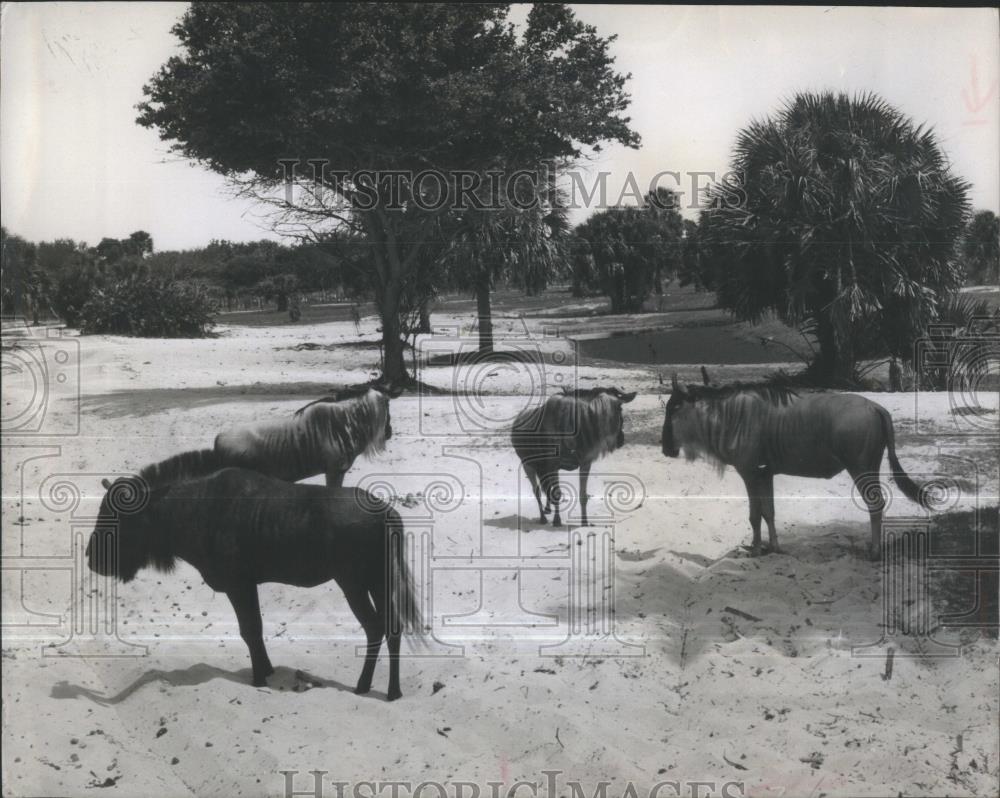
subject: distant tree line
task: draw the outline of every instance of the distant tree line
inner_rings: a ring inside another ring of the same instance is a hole
[[[155,252],[151,235],[139,230],[124,239],[104,238],[94,247],[67,239],[35,243],[2,229],[2,298],[4,315],[23,315],[36,324],[44,317],[54,317],[85,332],[108,332],[137,335],[202,335],[209,329],[214,313],[239,307],[249,298],[275,304],[279,310],[287,309],[289,297],[298,292],[343,292],[352,289],[343,276],[344,253],[315,243],[289,247],[270,240],[242,243],[215,240],[205,247],[179,251]]]

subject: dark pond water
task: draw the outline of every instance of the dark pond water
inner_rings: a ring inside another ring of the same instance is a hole
[[[617,334],[606,338],[576,340],[577,350],[581,356],[627,363],[654,364],[721,364],[784,363],[795,360],[795,356],[783,347],[773,344],[765,346],[737,337],[729,326],[705,326],[703,327],[681,328],[646,332]]]

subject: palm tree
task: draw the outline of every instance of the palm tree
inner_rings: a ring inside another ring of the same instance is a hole
[[[656,193],[647,195],[641,207],[613,208],[596,213],[576,228],[576,234],[584,243],[580,248],[579,273],[583,272],[589,255],[594,267],[592,277],[611,300],[611,313],[637,313],[649,295],[660,286],[664,277],[672,275],[680,264],[681,244],[683,226],[673,193],[660,188]]]
[[[716,187],[699,230],[700,253],[708,261],[721,304],[742,320],[757,321],[771,312],[790,325],[814,321],[820,353],[812,366],[822,379],[849,380],[855,371],[858,332],[875,327],[880,338],[913,341],[934,314],[937,303],[960,285],[961,274],[953,254],[969,214],[968,184],[953,174],[932,130],[913,124],[911,120],[873,93],[855,97],[825,93],[796,95],[775,117],[753,122],[738,134],[731,171],[742,175],[742,201],[733,203],[723,188]],[[903,347],[902,356],[912,353],[912,347]]]
[[[477,302],[479,354],[492,354],[494,347],[491,296],[493,285],[500,280],[516,282],[530,294],[543,290],[550,277],[565,266],[568,226],[566,209],[558,201],[550,203],[542,199],[534,208],[519,209],[507,204],[499,210],[467,209],[443,223],[452,227],[441,263],[459,287],[473,291]]]

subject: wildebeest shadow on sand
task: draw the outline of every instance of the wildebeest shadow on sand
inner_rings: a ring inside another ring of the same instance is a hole
[[[80,409],[106,419],[129,417],[144,417],[180,408],[191,409],[235,402],[253,402],[264,403],[288,400],[301,401],[303,405],[319,397],[326,396],[349,386],[314,382],[267,383],[258,382],[250,384],[200,387],[196,388],[167,388],[115,391],[80,398]],[[406,389],[425,395],[452,395],[448,390],[415,381]]]
[[[826,523],[817,525],[790,524],[780,532],[781,553],[754,557],[740,544],[716,558],[666,549],[644,562],[616,556],[614,615],[622,640],[644,644],[677,667],[740,640],[749,640],[762,655],[794,657],[815,656],[839,650],[877,646],[886,641],[886,611],[924,615],[935,640],[951,647],[978,634],[995,638],[1000,622],[996,507],[975,515],[970,512],[954,512],[933,516],[920,528],[925,535],[927,557],[914,557],[911,550],[890,550],[885,561],[868,560],[869,527],[867,521]],[[918,571],[927,584],[927,597],[904,595],[888,590],[887,585],[915,579]],[[888,645],[917,652],[927,640],[900,627]],[[562,604],[543,609],[566,615],[565,598]],[[646,640],[635,638],[628,633],[640,627]],[[598,590],[609,587],[598,581]],[[582,617],[585,608],[575,607]]]
[[[250,668],[230,671],[203,663],[199,663],[186,668],[166,671],[158,669],[148,670],[132,683],[116,694],[109,695],[62,680],[53,686],[50,696],[57,699],[69,699],[84,698],[103,706],[113,706],[123,702],[146,685],[157,683],[163,683],[176,687],[189,687],[201,685],[219,679],[236,683],[248,691],[263,689],[281,691],[302,692],[311,688],[327,688],[354,693],[353,688],[336,681],[315,676],[303,671],[276,665],[274,674],[268,678],[268,688],[255,688],[251,686],[252,673]],[[385,699],[385,694],[373,689],[368,695]]]
[[[301,399],[303,404],[336,389],[328,383],[308,382],[290,383],[260,383],[192,388],[164,388],[144,390],[115,391],[80,398],[80,404],[83,411],[92,413],[102,418],[143,417],[179,408],[190,409],[235,402],[273,402],[277,400],[288,400]]]

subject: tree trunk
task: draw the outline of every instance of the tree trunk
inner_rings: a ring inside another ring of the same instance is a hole
[[[380,312],[382,324],[382,347],[383,351],[382,378],[385,383],[391,386],[404,386],[410,382],[410,377],[407,372],[404,360],[404,351],[405,343],[401,337],[398,302],[391,299],[391,293],[380,304]]]
[[[855,365],[852,341],[839,341],[832,322],[827,313],[819,312],[817,319],[817,337],[819,345],[819,355],[816,362],[818,373],[822,378],[835,381],[840,384],[849,382],[853,379]]]
[[[419,304],[419,327],[418,332],[421,334],[431,334],[432,332],[429,307],[430,299],[426,298]]]
[[[494,346],[490,296],[490,282],[488,276],[482,274],[477,281],[476,288],[477,312],[479,331],[479,353],[492,353]]]

